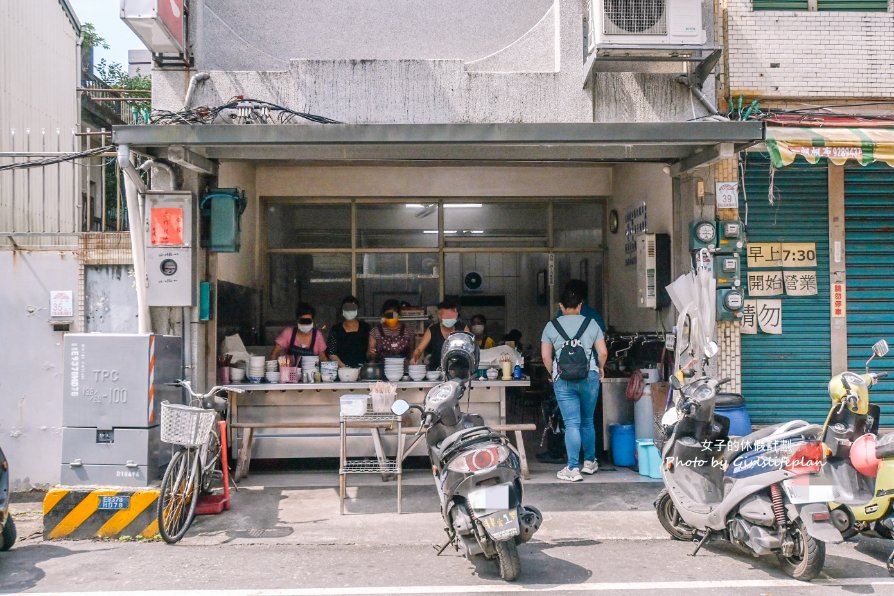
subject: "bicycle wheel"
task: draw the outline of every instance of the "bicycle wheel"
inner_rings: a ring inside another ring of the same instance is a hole
[[[221,445],[218,433],[219,432],[215,422],[215,426],[210,433],[206,447],[204,465],[202,466],[201,483],[201,494],[207,494],[212,492],[212,486],[221,453]]]
[[[197,501],[198,450],[194,448],[187,448],[178,452],[172,459],[164,475],[158,500],[157,513],[159,532],[164,540],[171,545],[178,542],[185,534],[192,522],[194,517]]]

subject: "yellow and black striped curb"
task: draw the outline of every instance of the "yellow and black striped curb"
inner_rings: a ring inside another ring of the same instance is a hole
[[[54,488],[47,493],[44,500],[43,518],[44,538],[48,540],[55,539],[83,539],[133,537],[154,538],[158,533],[158,526],[156,516],[156,505],[159,493],[158,489],[96,488],[79,488]],[[129,496],[129,508],[118,510],[99,510],[101,496]]]

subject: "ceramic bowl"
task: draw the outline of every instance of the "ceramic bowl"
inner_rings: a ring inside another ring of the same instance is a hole
[[[432,381],[439,381],[441,378],[441,372],[439,371],[428,371],[425,376],[427,380]]]
[[[338,377],[340,381],[345,382],[353,382],[357,381],[359,377],[360,369],[358,368],[345,367],[338,369]]]
[[[333,382],[335,378],[335,374],[323,373],[321,373],[321,382]]]

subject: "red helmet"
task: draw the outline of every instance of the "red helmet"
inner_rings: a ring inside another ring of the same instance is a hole
[[[877,437],[873,434],[864,434],[854,441],[850,449],[850,460],[852,464],[861,475],[872,477],[877,476],[879,464],[879,460],[876,456],[876,443]]]

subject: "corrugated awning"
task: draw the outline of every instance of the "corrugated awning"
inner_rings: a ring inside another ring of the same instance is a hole
[[[778,168],[789,165],[800,155],[809,163],[816,163],[822,158],[826,158],[836,165],[842,165],[849,160],[865,165],[877,161],[883,161],[894,168],[894,128],[818,128],[794,127],[768,127],[766,133],[766,145],[774,167]]]

